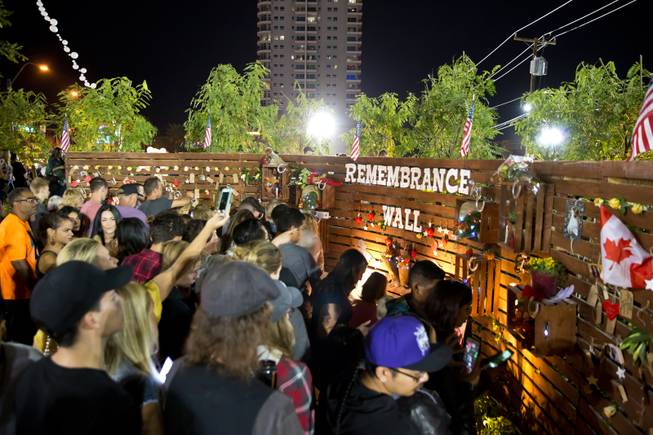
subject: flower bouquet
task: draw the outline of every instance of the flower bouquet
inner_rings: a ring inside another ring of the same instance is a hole
[[[530,271],[532,294],[528,297],[532,297],[536,300],[540,300],[553,297],[557,292],[558,281],[562,276],[565,270],[564,266],[556,261],[551,257],[541,258],[531,257],[526,265],[526,269]]]

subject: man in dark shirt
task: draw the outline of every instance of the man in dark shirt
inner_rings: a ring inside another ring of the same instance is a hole
[[[144,184],[144,192],[147,199],[140,205],[140,209],[148,218],[159,214],[172,208],[182,207],[189,204],[191,200],[187,197],[182,199],[172,200],[163,194],[164,192],[162,182],[156,177],[149,177]]]
[[[424,327],[417,319],[411,316],[401,316],[381,319],[370,331],[365,342],[365,369],[351,380],[331,387],[327,390],[325,402],[327,408],[326,423],[329,430],[340,435],[361,435],[394,434],[411,435],[421,433],[410,417],[401,411],[396,398],[413,396],[429,378],[428,372],[433,372],[441,369],[450,361],[452,353],[450,347],[443,345],[431,345]]]
[[[414,315],[422,319],[426,317],[424,310],[424,306],[429,295],[434,289],[438,282],[445,278],[445,272],[433,262],[429,260],[422,260],[415,263],[410,271],[409,280],[409,285],[411,293],[396,299],[387,302],[386,307],[388,316],[392,316],[406,314]]]
[[[127,393],[107,375],[104,369],[104,353],[107,340],[123,328],[121,298],[114,290],[128,283],[132,272],[127,268],[117,268],[105,271],[85,262],[71,261],[54,269],[38,282],[32,296],[30,311],[35,322],[58,343],[58,351],[50,358],[44,358],[27,368],[17,383],[15,397],[17,433],[34,435],[47,434],[122,434],[140,434],[140,407],[134,404]]]
[[[167,435],[218,435],[225,434],[280,435],[298,435],[303,433],[292,402],[288,397],[278,391],[271,389],[254,377],[259,368],[257,346],[261,344],[264,330],[271,324],[271,309],[268,302],[279,297],[279,290],[267,273],[255,266],[244,262],[230,261],[207,271],[201,283],[201,305],[194,317],[190,335],[186,344],[186,356],[174,364],[167,380],[168,385],[164,421]]]

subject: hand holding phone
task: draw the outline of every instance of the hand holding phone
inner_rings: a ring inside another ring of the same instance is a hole
[[[481,369],[495,368],[504,363],[508,361],[512,357],[513,352],[507,349],[497,354],[492,357],[484,359],[481,364]]]
[[[229,187],[226,187],[221,190],[218,201],[217,208],[218,212],[226,212],[230,209],[231,203],[233,196],[233,189]]]
[[[472,338],[467,338],[465,344],[465,349],[463,357],[464,370],[467,375],[472,373],[478,357],[480,349],[480,343],[476,340]]]

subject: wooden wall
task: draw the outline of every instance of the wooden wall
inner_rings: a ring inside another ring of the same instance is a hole
[[[489,184],[483,195],[498,202],[504,215],[515,208],[520,238],[518,251],[501,244],[496,247],[496,257],[482,262],[483,278],[472,283],[474,288],[481,286],[486,290],[475,295],[473,333],[482,341],[482,353],[487,356],[507,348],[515,352],[504,373],[494,384],[495,393],[522,417],[520,424],[524,433],[634,434],[653,433],[653,372],[635,365],[629,354],[625,353],[626,379],[621,383],[628,397],[624,403],[618,389],[617,365],[606,357],[587,358],[589,347],[598,352],[605,343],[617,344],[630,331],[625,319],[619,317],[614,335],[605,334],[603,324],[595,325],[593,308],[585,302],[593,281],[586,264],[600,262],[598,209],[592,201],[597,197],[608,199],[616,197],[653,207],[653,162],[539,162],[533,165],[536,175],[546,186],[536,195],[521,194],[517,205],[504,203],[511,195],[509,186],[498,185],[490,179],[501,161],[448,161],[424,159],[361,158],[357,163],[436,168],[470,168],[474,182]],[[420,222],[424,228],[431,222],[435,226],[454,231],[461,196],[350,183],[336,189],[336,206],[329,210],[332,218],[323,223],[327,267],[333,266],[341,252],[352,247],[364,250],[373,260],[370,265],[379,270],[388,270],[384,255],[387,236],[414,244],[420,259],[432,259],[450,274],[460,274],[470,248],[476,255],[483,251],[485,245],[466,239],[457,240],[453,237],[434,254],[433,240],[408,231],[377,227],[364,229],[353,221],[356,215],[375,211],[377,219],[382,219],[382,204],[421,210]],[[522,249],[534,255],[551,255],[566,266],[575,289],[573,300],[578,304],[577,331],[577,349],[565,355],[543,356],[524,346],[507,327],[508,296],[510,285],[525,284],[526,275],[516,272],[515,259]],[[71,153],[67,159],[68,169],[99,166],[106,179],[106,166],[121,167],[119,179],[131,173],[140,182],[150,173],[134,171],[139,166],[151,166],[167,173],[169,177],[186,178],[184,167],[215,177],[221,172],[228,176],[241,170],[258,166],[259,155],[233,155],[200,153],[158,154],[129,153],[119,154]],[[346,164],[352,161],[346,157],[282,156],[287,162],[344,181]],[[581,239],[572,244],[561,235],[567,198],[581,199],[585,206]],[[653,208],[640,215],[615,213],[634,233],[646,250],[653,248]],[[653,333],[653,291],[635,290],[635,308],[632,323]],[[202,195],[210,197],[218,186],[197,182]],[[235,186],[244,194],[256,194],[260,187],[256,185],[245,186],[242,182]],[[610,404],[617,406],[618,412],[608,419],[602,410]],[[598,388],[589,387],[589,376],[598,378]],[[443,234],[436,232],[436,237],[442,246]],[[183,185],[185,190],[194,190],[196,185]]]

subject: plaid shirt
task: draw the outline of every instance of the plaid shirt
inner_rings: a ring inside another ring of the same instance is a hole
[[[282,358],[277,365],[276,379],[277,389],[291,398],[295,406],[295,410],[305,434],[310,435],[314,434],[314,413],[312,407],[312,376],[307,366],[303,363],[290,360],[286,358]]]
[[[152,279],[161,271],[162,258],[162,254],[153,251],[149,249],[144,249],[144,250],[136,254],[124,258],[121,265],[133,267],[133,279],[139,283],[143,283]]]

